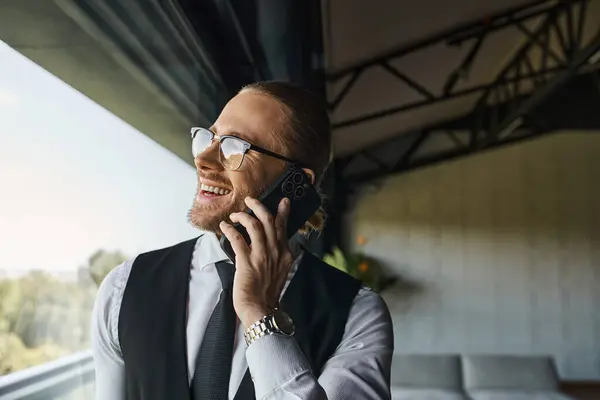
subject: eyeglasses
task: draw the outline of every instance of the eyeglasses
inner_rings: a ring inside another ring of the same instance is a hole
[[[219,142],[219,153],[220,161],[224,168],[230,170],[237,170],[242,164],[245,154],[250,150],[254,151],[288,162],[299,165],[301,164],[293,160],[250,143],[237,137],[229,135],[218,136],[213,132],[205,128],[199,127],[191,127],[192,147],[192,153],[195,158],[208,149],[212,144],[216,136]]]

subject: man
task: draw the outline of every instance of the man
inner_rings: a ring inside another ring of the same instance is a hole
[[[302,166],[308,177],[316,183],[328,165],[331,148],[331,134],[326,107],[308,92],[296,86],[280,82],[261,82],[246,87],[227,104],[212,128],[192,128],[192,145],[198,179],[198,189],[188,218],[202,232],[198,238],[167,248],[143,254],[120,265],[107,276],[100,287],[93,314],[92,344],[96,367],[97,400],[206,399],[388,399],[393,339],[392,325],[387,307],[377,294],[347,275],[327,265],[300,247],[295,239],[288,241],[285,234],[290,202],[283,200],[274,216],[256,199],[292,162]],[[235,252],[235,270],[218,244],[221,234],[229,239]],[[252,244],[251,248],[230,224],[238,222],[247,228]],[[323,213],[318,213],[307,222],[306,230],[319,229],[323,222]],[[246,208],[252,210],[257,218],[245,213]]]

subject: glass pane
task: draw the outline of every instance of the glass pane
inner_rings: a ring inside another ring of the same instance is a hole
[[[196,175],[193,167],[63,82],[0,42],[0,223],[0,376],[15,374],[31,368],[44,368],[90,351],[90,317],[98,286],[109,271],[126,259],[148,250],[160,248],[197,236],[197,231],[188,225],[186,216],[196,189]],[[93,381],[85,381],[82,374],[81,381],[62,395],[65,400],[93,398]]]
[[[231,169],[235,170],[240,166],[243,159],[244,154],[245,144],[239,140],[232,138],[225,138],[221,143],[221,151],[222,161],[225,167]]]
[[[199,129],[194,135],[192,141],[192,153],[195,158],[197,156],[206,150],[211,145],[213,136],[211,132],[207,130],[203,129]]]

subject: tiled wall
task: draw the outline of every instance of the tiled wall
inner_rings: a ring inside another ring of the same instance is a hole
[[[562,377],[566,379],[600,379],[600,133],[568,133],[553,135],[486,153],[392,177],[381,185],[366,191],[349,219],[352,235],[364,235],[368,242],[364,250],[376,256],[408,282],[403,289],[394,289],[384,294],[394,318],[396,353],[429,352],[542,353],[555,355]]]

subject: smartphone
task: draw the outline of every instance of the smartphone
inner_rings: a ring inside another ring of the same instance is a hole
[[[289,240],[308,220],[321,206],[321,199],[315,187],[311,184],[309,176],[300,168],[296,166],[291,166],[263,193],[259,199],[273,216],[277,215],[278,206],[281,200],[286,196],[290,201],[290,210],[287,225],[287,234]],[[233,263],[235,259],[235,253],[228,239],[222,234],[220,241],[220,245],[223,250],[228,256]],[[244,238],[248,244],[252,244],[250,238],[245,228],[239,222],[232,225]],[[250,215],[255,216],[251,210],[247,210]]]

